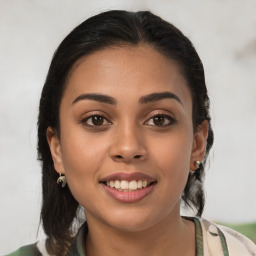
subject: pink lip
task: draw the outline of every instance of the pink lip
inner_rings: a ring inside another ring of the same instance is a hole
[[[152,177],[146,174],[138,172],[131,173],[117,172],[119,173],[115,173],[101,179],[100,182],[114,181],[117,180],[125,180],[129,181],[136,180],[147,180],[149,182],[154,182],[157,180]]]
[[[121,202],[128,203],[133,203],[141,200],[151,193],[154,188],[156,184],[157,183],[154,183],[149,186],[148,187],[136,190],[137,191],[127,192],[119,191],[113,188],[109,187],[103,183],[102,184],[102,185],[106,192],[115,199]]]

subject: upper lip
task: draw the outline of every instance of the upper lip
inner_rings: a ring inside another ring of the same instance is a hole
[[[100,182],[105,182],[119,180],[124,180],[128,181],[137,180],[145,180],[149,182],[156,182],[156,179],[144,173],[138,172],[128,173],[122,172],[118,172],[113,174],[112,174],[105,177],[101,179],[100,178]]]

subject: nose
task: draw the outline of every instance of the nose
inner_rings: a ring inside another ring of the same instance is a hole
[[[135,128],[128,126],[124,126],[126,127],[121,127],[116,130],[113,135],[113,138],[110,150],[111,159],[117,162],[123,162],[127,163],[131,162],[136,161],[136,162],[145,160],[146,159],[148,154],[144,140],[142,134]]]

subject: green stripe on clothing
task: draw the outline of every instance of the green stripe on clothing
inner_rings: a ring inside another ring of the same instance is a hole
[[[219,228],[217,228],[219,237],[220,237],[221,243],[222,248],[224,256],[229,256],[229,254],[227,244],[226,239],[224,235]]]
[[[194,220],[196,231],[195,230],[196,236],[196,256],[204,256],[203,243],[203,234],[201,225],[200,221],[196,218],[192,218],[193,222]]]

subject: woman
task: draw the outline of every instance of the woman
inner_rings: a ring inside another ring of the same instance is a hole
[[[245,237],[233,231],[196,217],[180,217],[180,208],[181,200],[189,207],[194,209],[199,218],[202,214],[204,206],[203,177],[206,159],[213,142],[213,134],[209,112],[209,100],[205,83],[203,66],[192,44],[177,28],[149,12],[109,11],[90,18],[73,30],[62,42],[54,55],[41,96],[38,123],[38,152],[43,171],[43,201],[41,215],[43,226],[48,239],[22,248],[10,255],[141,255],[255,255],[256,251],[255,245]],[[81,210],[85,212],[86,222],[77,230]]]

